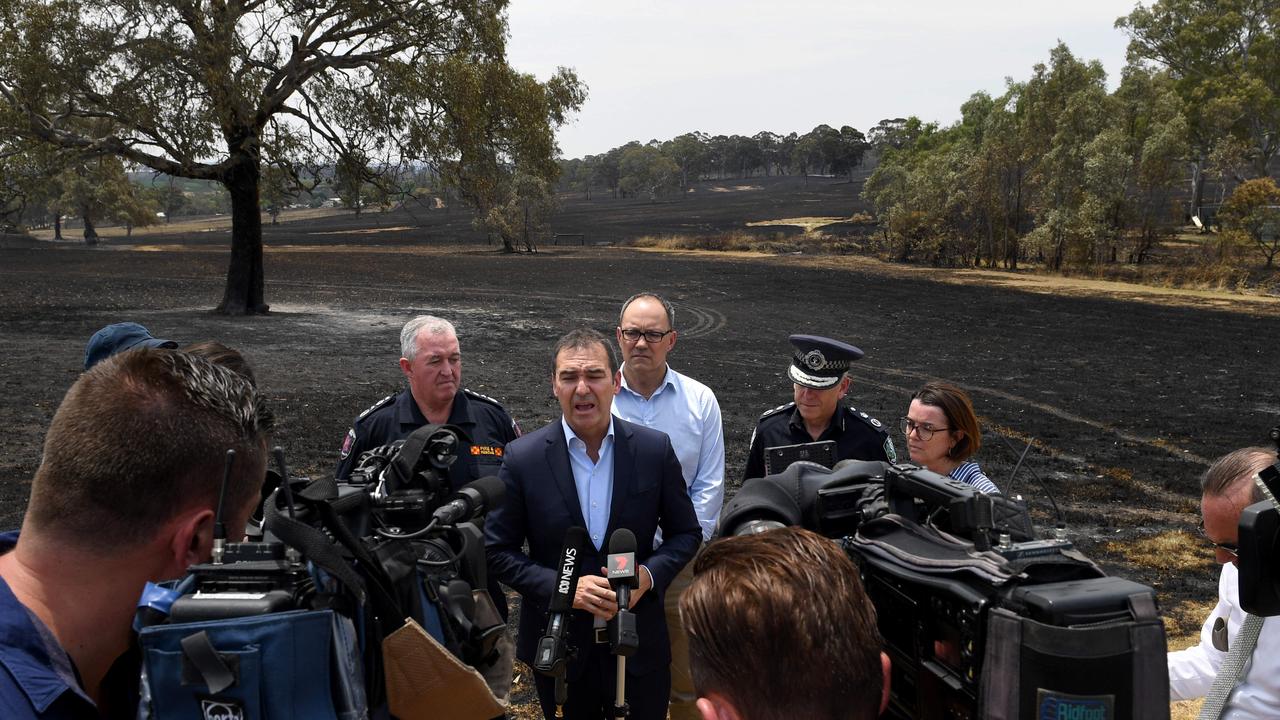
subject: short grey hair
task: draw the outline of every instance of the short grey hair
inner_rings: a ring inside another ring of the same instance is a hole
[[[405,359],[412,361],[417,353],[417,337],[424,330],[433,335],[451,335],[456,338],[456,331],[452,323],[439,317],[428,315],[421,315],[410,320],[404,325],[400,336],[401,354]]]
[[[1250,482],[1252,490],[1250,502],[1258,502],[1264,499],[1261,490],[1250,481],[1254,475],[1277,461],[1276,451],[1263,447],[1246,447],[1227,454],[1215,461],[1201,477],[1202,495],[1217,496],[1229,495],[1241,482]]]
[[[622,327],[622,318],[630,304],[639,299],[646,298],[650,298],[660,303],[664,308],[668,321],[669,329],[675,330],[675,313],[672,304],[664,298],[656,293],[645,291],[633,295],[624,302],[619,313],[618,326]]]

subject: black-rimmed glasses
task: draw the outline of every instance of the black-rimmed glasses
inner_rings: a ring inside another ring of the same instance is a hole
[[[1239,557],[1239,550],[1238,545],[1227,543],[1218,543],[1209,538],[1202,519],[1197,526],[1197,532],[1204,540],[1214,548],[1225,552],[1235,557]]]
[[[936,428],[930,425],[917,423],[903,416],[900,420],[899,427],[904,436],[909,436],[913,430],[920,439],[926,442],[930,441],[936,432],[941,432],[949,430],[949,428]]]
[[[643,331],[638,329],[630,328],[621,331],[622,336],[627,340],[631,342],[636,342],[642,338],[649,344],[653,344],[658,343],[675,330],[660,331],[652,330]]]

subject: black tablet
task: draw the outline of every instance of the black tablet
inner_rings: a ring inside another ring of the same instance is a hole
[[[780,473],[796,461],[805,461],[817,463],[831,469],[835,463],[836,442],[828,440],[824,441],[783,446],[769,447],[765,449],[765,462],[766,474],[771,475]]]

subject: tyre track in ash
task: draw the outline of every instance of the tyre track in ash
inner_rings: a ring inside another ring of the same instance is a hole
[[[473,294],[525,300],[539,300],[558,303],[583,302],[615,308],[619,306],[619,299],[615,296],[537,292],[522,292],[514,294],[507,290],[474,288],[458,289],[436,289],[425,291],[394,286],[373,286],[286,280],[273,282],[273,284],[320,289],[363,289],[396,294]],[[680,337],[706,337],[721,331],[727,324],[726,316],[721,312],[705,306],[674,302],[673,306],[683,315],[691,315],[694,319],[692,323],[679,328]]]

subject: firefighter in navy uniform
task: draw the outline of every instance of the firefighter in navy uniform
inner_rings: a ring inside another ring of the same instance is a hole
[[[449,471],[451,488],[455,490],[478,478],[497,474],[502,462],[504,445],[520,435],[518,426],[497,401],[487,396],[463,388],[456,394],[446,423],[461,428],[472,441],[459,447],[459,458]],[[407,436],[428,422],[408,388],[381,400],[362,413],[355,421],[344,440],[336,476],[340,479],[347,479],[362,453]]]
[[[792,335],[789,339],[794,348],[788,374],[794,385],[794,401],[766,412],[760,418],[753,433],[743,480],[766,476],[765,451],[770,448],[826,441],[835,441],[835,461],[847,459],[897,462],[896,454],[887,429],[881,422],[865,413],[841,403],[851,382],[847,373],[853,361],[863,358],[863,352],[852,345],[828,338],[806,335]]]
[[[448,471],[451,489],[455,490],[481,477],[497,475],[502,463],[505,445],[521,435],[519,427],[498,402],[486,396],[461,388],[461,354],[455,328],[446,320],[431,316],[418,316],[406,323],[402,330],[400,367],[410,387],[380,401],[359,416],[344,438],[336,474],[339,481],[348,478],[364,452],[406,437],[426,424],[452,424],[463,430],[470,440],[458,447],[458,458]],[[509,615],[505,596],[496,578],[489,576],[489,592],[503,620]]]
[[[419,428],[430,423],[455,425],[465,432],[471,442],[460,445],[458,460],[449,471],[451,488],[455,490],[478,478],[497,474],[502,462],[504,445],[520,435],[519,427],[496,400],[460,387],[461,357],[455,329],[447,321],[429,316],[420,316],[406,324],[401,335],[402,354],[400,366],[409,383],[408,388],[385,398],[361,414],[349,430],[343,442],[336,474],[337,479],[347,479],[364,452],[404,438]]]

